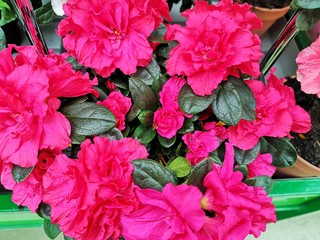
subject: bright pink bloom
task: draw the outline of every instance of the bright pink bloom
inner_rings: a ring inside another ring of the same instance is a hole
[[[317,40],[311,44],[311,46],[301,51],[296,59],[298,67],[297,72],[297,80],[301,82],[301,90],[309,94],[317,94],[320,98],[320,71],[319,73],[320,65],[320,35]]]
[[[272,155],[267,153],[268,154],[259,154],[255,160],[249,164],[247,165],[248,171],[248,178],[252,178],[257,176],[261,176],[262,175],[272,177],[276,170],[276,167],[272,166]]]
[[[239,5],[232,5],[229,1],[224,3],[229,7],[210,5],[206,2],[196,2],[194,8],[185,12],[184,15],[188,18],[185,28],[174,26],[174,30],[170,30],[170,25],[168,32],[172,39],[178,41],[179,45],[172,49],[166,64],[167,71],[171,75],[175,74],[187,76],[187,81],[193,90],[195,94],[202,96],[211,94],[221,81],[226,79],[228,75],[239,76],[238,70],[255,77],[260,76],[259,65],[260,56],[262,56],[259,37],[251,33],[250,29],[257,25],[258,19],[249,12],[249,8],[242,7],[242,14],[246,14],[250,15],[250,19],[245,19],[239,15],[234,15],[234,12],[239,9]]]
[[[189,133],[185,134],[182,138],[187,146],[188,148],[188,152],[186,156],[186,158],[190,161],[191,165],[195,165],[206,158],[209,157],[209,154],[218,148],[220,144],[219,138],[218,138],[214,129],[213,129],[209,131],[196,131],[193,133]]]
[[[227,129],[224,126],[220,125],[219,125],[215,122],[208,122],[203,125],[203,129],[207,131],[214,130],[215,130],[216,134],[216,136],[220,138],[223,141],[227,139],[228,137]]]
[[[104,1],[82,0],[70,0],[64,5],[64,9],[66,16],[60,23],[58,27],[58,33],[63,39],[63,44],[68,53],[77,58],[79,62],[85,66],[94,68],[101,76],[108,77],[118,67],[124,74],[133,74],[136,70],[137,66],[147,66],[152,58],[152,49],[147,39],[151,33],[155,28],[155,21],[152,16],[155,12],[147,13],[141,8],[136,7],[133,1],[118,0]],[[146,10],[151,9],[146,6]]]
[[[159,94],[160,96],[160,103],[161,103],[163,107],[172,106],[173,106],[179,111],[181,111],[179,107],[178,100],[178,96],[181,89],[186,83],[186,79],[182,78],[175,75],[169,79],[167,80]]]
[[[253,121],[241,120],[236,126],[228,128],[229,140],[230,142],[239,148],[246,150],[254,147],[259,140],[259,138],[264,136],[275,137],[283,137],[290,136],[290,131],[300,133],[304,133],[310,130],[311,126],[311,122],[310,117],[306,111],[296,104],[294,96],[293,90],[283,84],[284,79],[279,79],[273,74],[274,70],[272,70],[270,75],[268,78],[268,84],[264,85],[261,81],[254,80],[246,81],[247,84],[251,89],[254,95],[256,102],[256,119]]]
[[[109,95],[103,102],[98,101],[97,103],[107,108],[115,115],[116,119],[116,127],[121,131],[125,129],[125,117],[126,115],[129,111],[132,105],[131,100],[129,97],[125,97],[121,92],[117,91],[112,91]]]
[[[43,177],[44,192],[43,200],[52,207],[51,216],[51,220],[59,225],[62,231],[68,236],[78,239],[93,239],[97,240],[114,239],[118,239],[122,231],[122,227],[120,221],[121,216],[125,216],[137,209],[137,200],[134,193],[132,177],[133,166],[130,161],[140,158],[146,158],[148,155],[146,148],[140,144],[137,140],[131,138],[127,138],[111,141],[107,138],[95,137],[93,143],[89,140],[85,140],[81,145],[81,149],[78,154],[79,159],[73,160],[64,155],[59,155]]]
[[[226,142],[226,148],[224,161],[222,167],[214,165],[212,171],[204,178],[204,185],[207,189],[202,202],[204,208],[215,212],[215,217],[207,221],[200,235],[202,237],[208,237],[200,239],[215,239],[219,240],[230,239],[234,239],[231,236],[236,236],[237,234],[242,237],[236,239],[242,239],[249,234],[253,234],[256,238],[259,236],[261,231],[265,231],[267,222],[276,222],[275,208],[272,203],[272,199],[267,197],[266,192],[260,187],[255,187],[249,186],[242,182],[243,174],[238,171],[234,172],[234,150],[232,145]]]
[[[173,106],[174,107],[167,106],[169,107],[165,107],[158,110],[154,113],[153,124],[153,128],[157,130],[158,134],[164,137],[169,139],[175,136],[178,130],[183,126],[184,120],[184,115],[182,112],[175,110],[177,109]]]
[[[175,186],[170,183],[163,188],[162,193],[153,189],[137,189],[137,195],[142,204],[139,209],[128,216],[123,217],[121,220],[124,231],[123,235],[126,240],[143,240],[147,239],[158,240],[178,240],[182,239],[189,240],[197,240],[195,233],[201,229],[205,221],[205,212],[200,208],[200,203],[202,196],[201,192],[194,186],[189,186],[184,184]]]
[[[58,154],[61,154],[61,150],[57,149],[52,150],[50,149],[42,149],[39,154],[38,161],[34,168],[30,174],[26,179],[19,183],[15,182],[12,176],[12,169],[13,167],[11,163],[4,164],[4,168],[1,177],[1,182],[5,188],[9,189],[13,191],[12,196],[12,201],[18,205],[27,206],[32,212],[36,211],[40,203],[43,199],[43,176],[48,168],[53,162],[55,158]]]

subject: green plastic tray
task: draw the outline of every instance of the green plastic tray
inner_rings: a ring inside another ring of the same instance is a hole
[[[320,210],[320,178],[292,178],[288,179],[275,179],[273,188],[270,194],[273,198],[273,202],[276,207],[276,212],[278,220],[285,219]],[[26,208],[19,208],[18,206],[11,202],[11,193],[0,194],[0,229],[17,228],[41,227],[44,221],[36,214],[31,212]]]

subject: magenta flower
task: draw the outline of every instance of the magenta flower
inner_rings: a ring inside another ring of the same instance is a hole
[[[47,171],[43,179],[44,193],[43,201],[51,206],[51,219],[53,223],[57,223],[66,235],[78,239],[93,239],[97,240],[116,239],[120,237],[122,230],[122,226],[120,222],[121,216],[125,216],[137,209],[138,201],[134,193],[132,177],[133,166],[130,161],[137,159],[146,158],[148,155],[146,148],[140,144],[137,140],[131,138],[127,138],[111,141],[107,138],[95,137],[93,143],[88,139],[81,144],[81,149],[78,155],[78,159],[73,160],[64,155],[59,155],[51,166]]]
[[[167,71],[171,75],[175,74],[187,76],[187,82],[191,87],[195,94],[202,96],[211,94],[217,87],[222,80],[226,80],[228,75],[239,76],[239,70],[245,73],[256,77],[260,75],[259,66],[259,60],[262,55],[260,45],[260,40],[258,36],[251,33],[250,29],[256,27],[259,20],[249,12],[249,8],[245,7],[240,7],[245,15],[251,16],[247,19],[233,13],[239,8],[239,5],[232,5],[230,1],[222,1],[219,6],[210,5],[206,2],[196,2],[194,8],[185,12],[183,15],[187,17],[186,28],[173,26],[173,30],[169,25],[167,38],[178,41],[179,45],[172,49],[166,64]]]
[[[112,91],[109,95],[103,102],[99,101],[97,103],[107,108],[115,115],[116,119],[116,127],[121,131],[125,129],[125,117],[126,115],[129,111],[132,105],[131,100],[129,97],[125,97],[121,92],[117,91]]]
[[[205,209],[215,212],[214,218],[208,218],[202,230],[199,234],[200,239],[216,239],[220,240],[229,239],[242,239],[249,234],[253,234],[257,238],[261,231],[265,231],[267,222],[276,222],[275,208],[272,203],[272,199],[267,197],[266,192],[260,187],[255,187],[249,186],[242,182],[243,174],[238,171],[234,172],[234,150],[232,144],[226,143],[226,148],[224,161],[222,167],[214,165],[212,171],[204,178],[204,185],[207,189],[201,204]]]
[[[249,164],[247,165],[248,171],[248,178],[252,178],[257,176],[261,176],[262,175],[272,177],[276,170],[276,167],[272,166],[272,155],[268,153],[266,154],[259,154],[255,160]]]
[[[152,49],[147,39],[156,26],[153,16],[154,12],[149,13],[144,10],[150,10],[150,6],[145,9],[141,8],[135,6],[134,2],[127,0],[95,1],[91,0],[70,0],[64,6],[66,18],[61,21],[58,27],[58,33],[63,39],[63,44],[68,53],[77,58],[79,62],[85,66],[93,68],[102,76],[107,77],[118,67],[124,74],[133,74],[136,70],[137,66],[145,66],[149,64],[152,56]]]
[[[320,76],[319,72],[320,64],[320,36],[316,41],[311,44],[311,46],[301,51],[296,59],[298,67],[297,72],[297,80],[301,82],[301,88],[305,93],[312,94],[317,94],[320,98]]]
[[[304,133],[310,130],[311,126],[311,122],[310,117],[306,111],[296,104],[294,96],[293,90],[283,84],[284,79],[279,79],[273,74],[274,70],[272,70],[270,75],[268,78],[268,84],[264,85],[261,81],[254,80],[246,81],[246,82],[253,92],[256,103],[256,119],[253,121],[241,120],[236,126],[228,128],[229,140],[230,142],[239,148],[246,150],[254,147],[258,142],[260,137],[267,136],[280,138],[290,136],[290,131],[300,133]]]
[[[123,235],[126,240],[142,240],[146,239],[159,240],[178,240],[182,239],[189,240],[197,240],[195,233],[201,229],[205,221],[205,213],[201,208],[200,203],[202,196],[201,192],[196,187],[192,186],[184,185],[175,186],[170,183],[163,188],[162,193],[153,189],[137,189],[137,195],[141,203],[139,209],[128,216],[122,217],[121,221],[124,230]]]
[[[194,131],[194,133],[189,133],[185,134],[182,138],[184,142],[187,146],[188,148],[188,152],[186,156],[187,160],[190,161],[191,165],[195,165],[206,158],[209,157],[209,154],[218,148],[220,144],[220,142],[218,138],[214,129],[209,130],[211,131]]]

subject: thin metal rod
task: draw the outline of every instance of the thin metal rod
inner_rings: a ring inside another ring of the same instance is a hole
[[[21,23],[24,30],[30,43],[31,44],[35,46],[37,51],[39,55],[44,55],[49,53],[48,48],[42,34],[36,19],[36,16],[30,0],[11,0],[11,2],[13,6],[16,13],[17,17]]]
[[[290,19],[280,33],[277,38],[272,45],[269,50],[265,55],[260,64],[260,68],[262,76],[263,77],[267,74],[270,69],[274,64],[286,48],[287,46],[294,37],[299,33],[299,29],[297,29],[295,23],[298,16],[299,10],[296,10],[293,14]]]

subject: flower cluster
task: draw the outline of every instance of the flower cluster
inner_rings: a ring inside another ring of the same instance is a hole
[[[288,139],[291,132],[304,133],[310,129],[310,116],[296,104],[293,91],[271,72],[267,84],[255,79],[260,75],[259,62],[262,55],[259,37],[250,31],[261,26],[261,21],[251,12],[248,4],[234,4],[232,0],[221,0],[216,6],[204,1],[195,1],[195,5],[182,14],[186,19],[186,26],[172,24],[166,0],[115,0],[105,1],[83,0],[67,0],[63,6],[65,16],[59,24],[57,32],[62,38],[66,54],[59,55],[51,51],[46,55],[38,54],[34,47],[9,46],[0,52],[0,166],[1,184],[12,191],[12,201],[27,207],[58,226],[66,237],[77,239],[175,240],[182,239],[244,239],[249,233],[257,237],[266,229],[267,223],[276,221],[275,208],[267,192],[276,169],[296,160]]]

